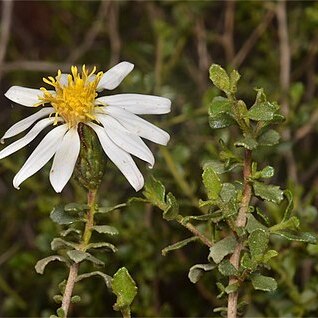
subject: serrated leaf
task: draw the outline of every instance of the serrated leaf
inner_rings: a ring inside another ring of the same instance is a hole
[[[258,221],[256,219],[252,214],[249,214],[248,217],[246,227],[245,227],[248,233],[252,233],[253,231],[261,229],[262,230],[266,231],[267,229],[267,227],[262,224]]]
[[[76,304],[81,302],[81,297],[79,295],[75,295],[71,297],[71,302],[72,304]]]
[[[89,255],[90,254],[82,251],[76,250],[69,250],[71,251],[67,251],[67,255],[68,255],[70,259],[76,263],[79,263],[86,259]]]
[[[251,259],[249,255],[247,254],[249,253],[246,253],[242,256],[240,264],[241,264],[241,266],[245,269],[249,269],[247,270],[254,271],[256,269],[257,265],[257,263]]]
[[[106,225],[95,225],[94,227],[93,225],[93,230],[94,230],[99,233],[113,235],[111,236],[115,235],[118,235],[119,233],[117,229],[115,227]]]
[[[236,246],[237,242],[235,238],[231,236],[230,236],[221,240],[216,243],[210,248],[210,252],[208,258],[211,259],[217,264],[221,262],[225,256],[233,252]]]
[[[284,214],[282,221],[283,222],[289,219],[291,215],[292,211],[294,207],[293,200],[293,195],[291,191],[287,190],[284,191],[284,195],[286,198],[288,203],[286,208]]]
[[[232,265],[228,259],[223,259],[219,265],[218,264],[218,269],[221,274],[225,276],[234,276],[238,274],[238,272],[236,268]]]
[[[279,133],[272,129],[270,129],[268,130],[262,134],[261,134],[257,140],[259,145],[264,146],[271,146],[275,145],[279,143],[280,137]]]
[[[161,251],[162,255],[165,256],[168,252],[179,249],[194,241],[198,239],[198,237],[194,236],[178,242],[168,246]]]
[[[179,214],[179,203],[171,192],[169,192],[166,197],[166,201],[167,205],[166,209],[163,212],[163,218],[169,221],[173,220],[177,218]]]
[[[164,185],[153,177],[149,178],[145,185],[145,190],[142,194],[147,198],[149,202],[156,206],[158,206],[161,210],[165,210],[166,208],[165,195],[165,189]]]
[[[78,246],[79,245],[73,242],[70,242],[60,238],[54,238],[51,243],[51,249],[53,250],[57,250],[62,248],[63,249],[77,249]]]
[[[243,138],[234,143],[235,146],[238,147],[244,147],[246,149],[252,150],[256,148],[257,148],[258,144],[256,140],[250,136],[247,136]]]
[[[270,224],[270,222],[268,217],[263,212],[260,208],[256,207],[256,211],[257,215],[261,217],[268,227]]]
[[[57,206],[52,210],[50,214],[50,219],[51,217],[52,221],[60,225],[66,225],[81,221],[84,221],[80,217],[68,214],[68,213],[64,211],[64,207],[60,206]]]
[[[225,113],[219,113],[221,114],[214,115],[210,115],[209,118],[209,126],[213,129],[219,129],[228,127],[236,123],[236,122],[229,114]]]
[[[65,205],[64,210],[65,211],[71,213],[77,213],[82,211],[89,210],[89,206],[87,204],[73,203],[69,203]]]
[[[72,233],[77,235],[78,237],[81,233],[81,231],[77,229],[73,228],[69,228],[66,230],[61,232],[60,235],[63,237],[65,237]]]
[[[236,189],[234,185],[230,183],[223,183],[222,186],[221,190],[219,195],[224,203],[227,203],[236,196]]]
[[[67,263],[67,261],[65,258],[65,257],[58,255],[51,255],[53,256],[49,256],[38,261],[35,266],[35,269],[38,274],[43,274],[44,271],[46,266],[51,262],[54,261],[58,260],[56,261]]]
[[[95,265],[99,267],[101,267],[105,266],[105,263],[99,259],[88,253],[87,253],[88,255],[86,259],[86,261],[89,261]]]
[[[221,96],[218,96],[214,97],[209,107],[209,115],[213,117],[219,114],[224,113],[230,114],[232,106],[230,101],[228,99]]]
[[[285,238],[286,239],[291,241],[295,241],[306,242],[312,244],[317,244],[317,236],[311,233],[307,232],[303,232],[288,230],[279,230],[281,231],[276,231],[272,234],[275,234]]]
[[[62,308],[58,308],[56,312],[57,312],[57,316],[60,318],[65,318],[65,313],[63,309]]]
[[[227,73],[221,66],[216,64],[212,64],[209,70],[210,78],[214,85],[218,88],[226,93],[229,93],[230,89],[230,81],[229,77]]]
[[[240,75],[237,70],[232,70],[230,74],[230,92],[233,94],[235,94],[237,90],[237,84],[241,76]]]
[[[274,250],[268,250],[263,257],[263,261],[264,263],[268,263],[270,260],[271,259],[277,256],[278,256],[278,252]]]
[[[63,297],[62,295],[54,295],[53,298],[54,302],[58,303],[56,304],[62,303]]]
[[[112,277],[99,271],[92,271],[94,272],[86,273],[80,275],[76,278],[76,282],[80,281],[80,280],[88,278],[94,276],[99,276],[104,279],[104,281],[106,285],[110,290],[111,286],[111,283]]]
[[[205,169],[202,175],[204,185],[206,189],[208,197],[211,200],[216,200],[221,190],[222,185],[220,180],[218,176],[215,172],[211,167],[209,167]]]
[[[209,167],[210,167],[218,174],[222,174],[231,171],[236,168],[242,165],[239,163],[232,163],[228,165],[225,168],[224,163],[214,160],[210,160],[206,162],[205,162],[203,166],[203,170],[204,170]]]
[[[262,183],[263,182],[254,181],[253,183],[253,187],[255,195],[260,197],[265,200],[278,204],[283,200],[283,192],[280,188],[279,186],[269,185]]]
[[[123,207],[126,207],[127,205],[126,203],[122,203],[111,207],[98,207],[98,209],[94,212],[97,213],[106,214],[115,210],[119,209]],[[140,198],[131,198],[131,200],[136,199],[142,199]]]
[[[268,248],[269,238],[269,233],[266,231],[262,229],[257,229],[250,234],[248,238],[248,243],[252,259],[254,259],[257,261],[261,261],[262,258]]]
[[[216,266],[214,264],[208,263],[210,264],[197,264],[191,267],[189,271],[188,276],[189,280],[193,283],[197,283],[203,275],[204,273],[205,272],[213,270]]]
[[[277,283],[275,279],[274,278],[261,275],[257,274],[252,274],[251,277],[252,284],[254,288],[254,289],[259,290],[271,292],[276,290],[277,288]]]
[[[234,283],[229,285],[225,288],[225,292],[228,294],[238,291],[238,289],[240,286],[241,285],[237,282],[238,283]]]
[[[271,121],[274,117],[275,112],[277,111],[277,107],[271,103],[267,101],[255,104],[247,111],[246,116],[248,118],[255,121]]]
[[[253,179],[266,178],[271,178],[274,174],[275,171],[273,167],[269,166],[266,166],[266,167],[259,171],[256,171],[252,176]]]
[[[134,281],[125,267],[121,267],[115,274],[111,282],[112,289],[113,293],[117,296],[117,300],[113,307],[117,311],[124,311],[128,310],[134,299],[137,293],[137,287]]]
[[[92,249],[105,248],[109,249],[113,252],[116,252],[117,250],[117,249],[113,244],[106,242],[99,242],[95,243],[92,243],[88,244],[86,248],[87,250]]]

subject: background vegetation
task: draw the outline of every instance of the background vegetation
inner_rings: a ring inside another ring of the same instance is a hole
[[[169,131],[172,138],[167,148],[152,146],[157,159],[154,171],[149,171],[144,164],[138,163],[147,180],[152,173],[165,184],[166,189],[183,201],[182,215],[195,215],[199,198],[207,198],[204,189],[200,187],[203,162],[217,157],[220,137],[226,142],[234,130],[213,131],[209,128],[207,112],[209,103],[219,93],[209,80],[208,69],[212,62],[220,64],[229,69],[237,68],[242,75],[239,90],[244,100],[253,102],[252,88],[263,87],[270,100],[278,100],[287,119],[280,129],[283,140],[276,147],[258,152],[259,160],[276,167],[276,177],[272,182],[292,189],[295,197],[295,213],[301,220],[303,228],[317,233],[318,220],[317,215],[318,154],[317,139],[318,116],[317,99],[318,4],[314,1],[88,1],[1,1],[0,44],[0,100],[1,104],[0,135],[16,121],[30,114],[30,110],[10,103],[3,95],[12,84],[33,87],[43,86],[42,77],[56,74],[58,69],[66,71],[74,64],[96,65],[98,69],[105,70],[123,60],[135,63],[135,69],[116,91],[155,94],[168,97],[172,100],[172,113],[161,117],[157,125]],[[35,273],[34,266],[37,260],[50,254],[50,242],[60,231],[49,217],[50,210],[59,203],[85,202],[85,193],[72,181],[60,195],[55,194],[48,181],[49,165],[23,184],[19,192],[12,187],[12,179],[34,147],[33,145],[0,162],[0,223],[1,229],[0,252],[0,316],[47,316],[57,308],[51,297],[57,292],[57,285],[67,274],[65,268],[58,264],[51,263],[42,277]],[[188,233],[177,224],[163,220],[160,211],[148,205],[135,203],[110,215],[109,223],[115,225],[121,233],[114,241],[119,248],[117,254],[107,257],[107,271],[112,274],[122,265],[126,266],[138,285],[139,291],[132,309],[134,316],[153,317],[182,316],[186,317],[213,316],[213,308],[223,304],[216,297],[219,293],[215,285],[219,278],[211,272],[195,285],[187,279],[188,269],[206,258],[206,248],[198,243],[190,244],[184,249],[162,256],[161,251],[165,246],[188,237]],[[272,261],[272,270],[279,284],[277,292],[268,294],[246,289],[243,296],[250,302],[244,317],[301,317],[318,316],[318,246],[298,243],[289,243],[278,238],[273,243],[281,255]],[[115,298],[98,279],[79,283],[76,289],[84,301],[73,309],[71,316],[116,316],[112,309]],[[131,196],[137,195],[113,165],[109,163],[100,194],[100,202],[110,206],[124,202]],[[274,220],[280,217],[282,210],[266,205],[266,213]]]

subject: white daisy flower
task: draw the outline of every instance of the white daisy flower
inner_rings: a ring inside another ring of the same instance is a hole
[[[18,189],[21,183],[39,170],[54,156],[52,167],[50,173],[50,182],[56,192],[61,192],[72,175],[80,150],[80,139],[77,128],[79,123],[83,123],[91,127],[97,135],[103,150],[112,162],[116,165],[136,191],[140,190],[144,184],[144,178],[130,155],[134,155],[148,163],[151,168],[154,164],[154,156],[142,139],[146,139],[161,145],[166,145],[170,138],[169,134],[138,116],[144,114],[164,114],[170,112],[171,102],[168,98],[149,95],[133,94],[118,94],[110,96],[99,96],[98,93],[104,89],[111,90],[117,87],[132,70],[134,65],[128,62],[121,62],[106,72],[95,73],[96,67],[90,74],[83,65],[81,74],[75,66],[71,67],[71,74],[63,74],[59,70],[56,77],[43,78],[44,82],[52,86],[55,90],[48,90],[44,88],[34,89],[17,86],[12,86],[4,95],[12,101],[27,107],[40,107],[39,111],[13,125],[3,136],[2,140],[15,136],[33,126],[25,136],[9,145],[0,152],[0,159],[5,158],[28,144],[46,127],[52,126],[52,130],[47,133],[15,176],[13,182],[14,187]]]

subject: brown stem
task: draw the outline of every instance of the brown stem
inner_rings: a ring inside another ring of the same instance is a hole
[[[212,247],[213,245],[213,243],[212,242],[208,240],[208,238],[201,233],[197,228],[190,223],[182,223],[182,221],[178,222],[185,227],[196,236],[206,245],[209,247]]]
[[[89,190],[87,197],[87,201],[90,208],[86,216],[86,222],[84,232],[82,238],[82,242],[80,246],[80,250],[85,251],[87,246],[89,243],[91,237],[92,231],[94,224],[94,218],[95,206],[96,196],[97,190]],[[61,308],[64,310],[65,318],[67,318],[68,313],[71,301],[73,291],[75,283],[78,273],[80,263],[73,263],[70,267],[69,274],[62,300],[62,304]]]
[[[236,227],[244,227],[246,223],[249,204],[251,199],[252,193],[252,188],[249,179],[251,175],[251,169],[252,159],[250,150],[245,150],[244,164],[243,173],[244,180],[243,187],[243,195],[238,215],[236,221]],[[228,301],[228,311],[227,318],[236,318],[237,313],[238,292],[234,292],[229,294]],[[241,242],[239,242],[236,247],[230,259],[231,264],[237,269],[239,268],[240,256],[243,246]],[[237,277],[231,276],[229,281],[229,285],[237,283],[238,281]]]

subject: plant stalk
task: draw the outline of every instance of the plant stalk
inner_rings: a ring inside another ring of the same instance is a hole
[[[243,176],[244,180],[243,185],[243,195],[238,215],[235,223],[237,228],[241,228],[245,226],[247,218],[248,209],[252,194],[252,187],[249,181],[251,174],[251,169],[252,161],[251,150],[245,150],[244,161]],[[237,314],[238,292],[230,293],[228,299],[228,309],[227,318],[236,318]],[[230,259],[231,264],[237,269],[239,269],[240,257],[243,246],[241,242],[239,242],[236,247]],[[234,276],[231,276],[229,282],[230,285],[238,282],[238,278]]]
[[[94,220],[95,206],[97,190],[89,190],[87,196],[87,201],[89,208],[86,217],[86,222],[84,232],[82,238],[82,242],[80,246],[80,250],[85,251],[87,246],[89,243],[92,233],[92,229],[94,225]],[[67,318],[72,296],[73,291],[77,276],[78,277],[79,263],[73,263],[70,267],[69,274],[63,296],[61,309],[62,308],[64,312],[65,318]]]

